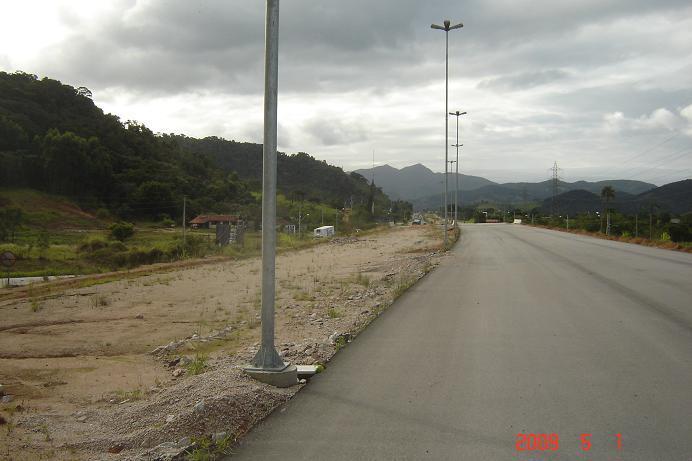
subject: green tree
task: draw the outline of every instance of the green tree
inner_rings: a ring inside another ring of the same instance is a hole
[[[155,217],[162,213],[170,210],[177,205],[174,199],[173,193],[169,184],[158,181],[146,181],[138,187],[134,195],[134,202],[137,214],[144,216]]]
[[[50,245],[50,239],[48,231],[45,229],[41,229],[38,234],[36,238],[36,246],[39,250],[40,256],[41,258],[45,257],[45,252],[49,249]]]
[[[17,123],[4,115],[0,115],[0,151],[17,149],[23,146],[27,141],[27,137],[25,132],[21,126]]]
[[[8,240],[14,242],[17,229],[21,226],[23,218],[23,213],[20,208],[10,207],[11,208],[0,209],[0,241],[4,241]]]
[[[66,195],[77,195],[83,192],[85,184],[89,178],[86,166],[89,162],[87,145],[87,141],[71,132],[60,133],[57,129],[50,129],[41,141],[41,152],[44,162],[44,167],[48,183],[48,190],[54,193]]]

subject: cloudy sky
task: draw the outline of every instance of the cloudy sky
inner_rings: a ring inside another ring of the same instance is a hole
[[[430,29],[431,22],[464,22],[464,28],[450,32],[450,110],[469,111],[461,120],[462,171],[500,181],[545,180],[556,161],[565,180],[618,178],[644,180],[659,184],[692,177],[692,4],[687,0],[586,0],[570,1],[468,0],[294,0],[281,2],[279,149],[290,153],[304,151],[348,170],[370,166],[374,149],[377,163],[401,167],[420,162],[436,171],[444,170],[444,32]],[[138,120],[157,132],[175,132],[199,137],[214,135],[240,141],[261,142],[262,123],[264,2],[257,0],[156,0],[70,1],[0,0],[3,14],[0,30],[0,70],[20,70],[92,89],[96,104],[124,120]],[[450,120],[450,136],[454,136],[454,120]]]

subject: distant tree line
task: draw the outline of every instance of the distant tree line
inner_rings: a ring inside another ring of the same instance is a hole
[[[213,137],[200,139],[171,134],[158,135],[137,121],[123,121],[111,114],[106,114],[91,101],[91,91],[84,87],[75,88],[58,81],[21,72],[11,73],[0,72],[0,187],[28,187],[72,198],[83,207],[94,210],[105,209],[123,219],[154,219],[181,218],[183,197],[187,197],[188,216],[204,212],[235,212],[259,221],[260,208],[262,145],[236,142]],[[390,213],[390,200],[380,189],[371,186],[365,178],[317,160],[305,153],[278,156],[278,189],[288,197],[300,191],[304,199],[326,204],[337,209],[347,207],[362,208],[362,215],[372,222]]]

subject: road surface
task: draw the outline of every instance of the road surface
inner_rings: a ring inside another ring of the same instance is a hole
[[[326,372],[316,377],[297,397],[254,429],[235,449],[234,459],[273,460],[386,460],[390,459],[433,460],[692,460],[692,255],[514,225],[466,225],[462,239],[441,266],[414,287],[331,361]],[[517,451],[517,434],[558,434],[558,451]],[[591,434],[582,445],[581,434]]]

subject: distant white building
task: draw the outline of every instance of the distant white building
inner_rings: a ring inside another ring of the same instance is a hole
[[[335,235],[335,231],[334,226],[320,226],[322,227],[315,228],[314,231],[314,237],[318,237],[318,238],[334,236]]]

